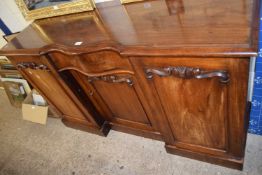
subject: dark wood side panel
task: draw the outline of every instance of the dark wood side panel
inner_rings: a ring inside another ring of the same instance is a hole
[[[249,65],[249,59],[239,59],[236,61],[231,59],[229,62],[229,66],[231,67],[230,75],[231,73],[231,87],[229,88],[229,92],[230,96],[228,100],[229,110],[229,121],[228,126],[230,130],[228,137],[229,147],[228,152],[233,155],[240,157],[244,157],[246,136],[247,132],[246,127],[249,121],[249,115],[246,115],[246,111],[248,110],[247,93],[248,87]]]

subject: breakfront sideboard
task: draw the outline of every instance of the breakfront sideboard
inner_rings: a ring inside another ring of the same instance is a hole
[[[249,118],[249,103],[247,99],[250,59],[257,55],[258,6],[258,0],[156,0],[122,5],[116,1],[100,3],[95,11],[51,18],[35,21],[2,49],[0,53],[8,57],[21,73],[47,100],[52,108],[56,110],[65,125],[74,128],[106,136],[111,129],[164,141],[167,152],[234,168],[241,169],[243,165],[246,137]]]

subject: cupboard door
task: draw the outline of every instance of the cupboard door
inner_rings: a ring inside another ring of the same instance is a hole
[[[33,86],[35,88],[42,94],[49,103],[57,112],[62,118],[64,122],[71,121],[87,125],[94,128],[98,128],[98,126],[94,120],[91,117],[88,111],[84,110],[74,101],[73,97],[69,95],[50,70],[52,68],[47,66],[47,64],[43,63],[39,57],[20,56],[18,57],[9,57],[13,64],[15,64],[18,69],[22,74]]]
[[[97,107],[102,108],[104,114],[106,114],[108,119],[112,122],[120,123],[124,123],[132,125],[138,125],[146,127],[150,127],[150,123],[146,113],[144,110],[139,98],[137,95],[137,84],[134,76],[126,74],[120,74],[116,73],[107,75],[99,76],[97,73],[97,76],[92,76],[84,75],[76,71],[71,72],[75,78],[77,78],[78,82],[81,82],[83,89],[89,88],[89,95],[91,99],[95,94],[98,106]],[[105,72],[102,74],[106,74]]]
[[[65,77],[72,76],[79,85],[81,89],[88,97],[92,104],[92,106],[85,105],[89,108],[93,108],[101,114],[105,120],[109,121],[113,128],[121,130],[136,130],[138,133],[131,132],[135,134],[143,135],[143,133],[147,133],[158,139],[162,139],[158,129],[153,127],[150,118],[149,108],[139,85],[136,79],[135,74],[127,58],[123,58],[118,54],[111,51],[100,51],[97,52],[86,54],[70,56],[57,53],[51,54],[51,59],[57,70],[61,76],[65,75]],[[72,89],[72,91],[77,91],[77,89]],[[81,101],[85,103],[84,100]]]
[[[225,138],[226,129],[225,125],[227,113],[227,103],[228,94],[226,84],[223,84],[215,78],[211,79],[183,79],[175,77],[168,73],[167,75],[154,76],[148,75],[153,79],[156,90],[158,93],[160,100],[168,119],[174,136],[177,142],[179,142],[203,146],[220,149],[225,149],[226,143],[226,136]],[[165,68],[163,69],[152,69],[156,70],[160,73],[166,73]],[[176,67],[186,72],[191,68],[180,67]]]
[[[243,154],[243,142],[245,137],[244,124],[246,102],[248,71],[248,59],[235,59],[193,58],[155,58],[154,57],[141,59],[135,58],[132,59],[133,65],[137,68],[137,72],[140,76],[142,81],[146,81],[151,91],[155,91],[157,96],[151,98],[160,101],[163,112],[162,118],[168,120],[174,142],[175,147],[188,150],[216,155],[224,155],[229,153],[240,158]]]

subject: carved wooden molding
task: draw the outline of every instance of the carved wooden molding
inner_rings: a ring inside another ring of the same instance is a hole
[[[205,71],[199,68],[195,68],[182,66],[177,66],[179,67],[174,67],[156,68],[149,68],[145,70],[146,75],[148,79],[152,79],[154,74],[155,74],[161,77],[172,76],[174,76],[180,78],[189,79],[193,78],[200,79],[216,77],[218,77],[221,83],[227,83],[230,81],[228,72],[227,71],[221,70],[209,71]]]
[[[100,80],[111,83],[126,83],[130,86],[133,86],[133,81],[130,76],[122,76],[112,75],[108,75],[106,76],[90,77],[88,77],[88,81],[91,82],[96,80]]]
[[[28,69],[41,70],[47,70],[49,71],[48,67],[45,65],[41,64],[37,64],[33,62],[20,62],[22,63],[18,63],[16,66],[18,70],[24,69]]]
[[[107,71],[99,73],[91,73],[85,72],[77,68],[73,67],[66,67],[61,69],[60,69],[57,71],[62,72],[67,70],[71,70],[76,71],[88,77],[88,81],[91,82],[97,80],[101,80],[106,82],[115,83],[121,83],[125,82],[130,86],[131,86],[133,85],[133,81],[130,75],[124,75],[127,74],[133,75],[134,73],[133,71],[118,69]]]

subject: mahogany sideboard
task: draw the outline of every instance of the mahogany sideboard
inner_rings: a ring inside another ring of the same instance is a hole
[[[258,10],[259,0],[155,0],[122,5],[117,1],[99,3],[95,11],[37,20],[24,30],[1,50],[0,54],[8,57],[26,79],[46,98],[50,105],[61,116],[63,123],[67,126],[106,136],[111,129],[164,141],[167,152],[233,168],[242,169],[243,164],[250,106],[247,97],[250,60],[257,55]]]

